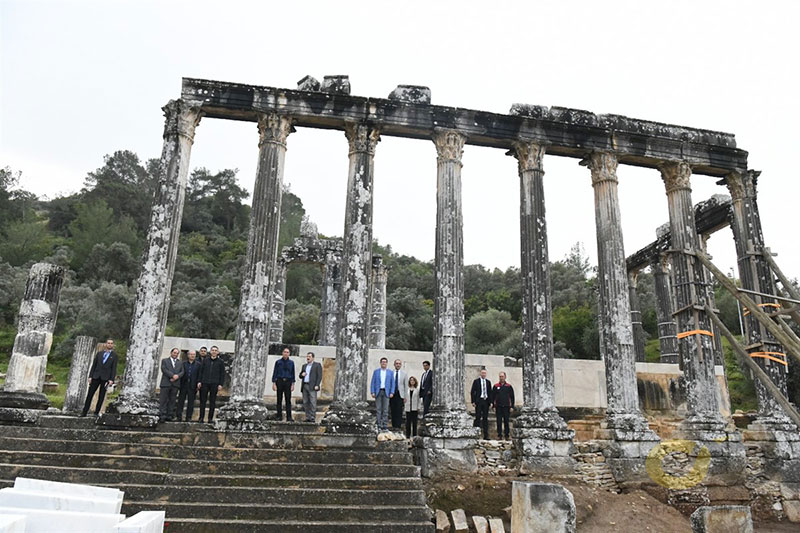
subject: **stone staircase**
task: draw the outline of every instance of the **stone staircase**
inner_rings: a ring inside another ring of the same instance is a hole
[[[318,425],[302,423],[276,423],[269,433],[216,432],[210,426],[194,423],[161,423],[156,431],[98,429],[91,420],[47,415],[38,426],[0,426],[0,486],[10,486],[17,476],[115,487],[125,492],[123,511],[127,516],[143,510],[166,510],[167,532],[275,532],[432,533],[431,511],[427,508],[418,467],[414,466],[406,441],[378,442],[370,436],[325,433]]]

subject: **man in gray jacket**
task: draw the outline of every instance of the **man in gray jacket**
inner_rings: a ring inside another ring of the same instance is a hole
[[[402,431],[404,407],[408,393],[408,379],[405,371],[402,370],[402,362],[399,358],[394,361],[394,369],[395,386],[394,395],[389,402],[391,417],[391,421],[392,429],[396,431]]]
[[[301,382],[301,389],[306,422],[316,422],[316,409],[317,395],[320,388],[322,376],[322,367],[320,363],[314,361],[316,355],[312,352],[308,352],[306,359],[307,363],[301,367],[301,370],[298,376]]]
[[[178,348],[173,348],[170,353],[170,357],[165,358],[161,362],[161,371],[162,375],[160,383],[159,422],[174,420],[175,415],[177,394],[180,388],[180,380],[184,374],[183,363],[179,358],[179,352]]]

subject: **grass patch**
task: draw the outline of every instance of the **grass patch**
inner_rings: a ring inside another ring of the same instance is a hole
[[[736,355],[727,339],[723,336],[722,340],[726,375],[727,379],[732,411],[738,410],[745,411],[755,411],[758,407],[758,402],[753,381],[750,377],[749,372],[743,372]],[[735,337],[741,342],[742,337],[738,335]]]
[[[657,338],[646,341],[645,348],[645,361],[651,363],[656,363],[660,362],[660,345],[659,340],[660,339]]]

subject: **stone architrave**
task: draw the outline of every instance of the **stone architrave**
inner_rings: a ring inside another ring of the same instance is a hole
[[[46,409],[49,405],[49,400],[42,392],[46,371],[47,360],[52,344],[57,317],[60,294],[64,279],[65,271],[63,267],[45,263],[36,263],[30,269],[18,317],[18,330],[12,350],[3,390],[0,394],[0,407],[27,409]]]
[[[658,438],[650,429],[640,410],[635,369],[635,355],[628,286],[618,194],[617,157],[613,154],[605,152],[593,152],[582,163],[590,168],[595,197],[596,229],[598,253],[598,283],[600,310],[599,325],[601,354],[605,363],[607,391],[606,425],[618,445],[616,451],[620,457],[645,457]]]
[[[267,374],[266,369],[269,344],[269,323],[274,290],[279,234],[284,165],[287,137],[293,130],[291,118],[274,113],[265,113],[258,116],[259,142],[259,156],[252,202],[249,233],[237,327],[235,351],[229,403],[220,410],[217,422],[220,427],[246,428],[263,423],[268,418],[268,409],[263,399]]]
[[[660,363],[678,363],[678,341],[676,336],[677,328],[673,315],[672,291],[670,285],[670,277],[664,257],[657,256],[651,266],[654,279],[655,294],[660,353]]]
[[[472,418],[467,414],[464,402],[464,332],[463,231],[461,185],[461,173],[463,148],[467,138],[462,132],[450,129],[436,129],[432,138],[437,150],[437,215],[435,265],[436,289],[434,307],[435,330],[433,364],[433,397],[431,411],[425,417],[420,429],[421,438],[417,452],[423,475],[430,476],[438,470],[456,469],[471,471],[477,468],[474,450],[480,429],[473,427]]]
[[[561,485],[552,483],[512,481],[512,504],[511,527],[512,533],[576,533],[576,509],[572,493]]]
[[[320,316],[320,323],[319,344],[326,346],[336,346],[337,336],[338,299],[341,282],[341,257],[329,253],[323,266],[323,283]]]
[[[545,469],[549,471],[560,470],[572,471],[575,463],[571,458],[573,431],[568,429],[555,405],[551,290],[543,180],[544,172],[542,163],[545,152],[545,146],[530,142],[516,142],[512,153],[517,158],[520,181],[520,216],[523,338],[523,394],[524,404],[521,414],[515,420],[513,435],[517,449],[522,451],[525,467],[529,470]]]
[[[369,124],[348,122],[345,126],[345,132],[349,145],[349,167],[341,271],[341,284],[339,292],[338,321],[338,333],[336,353],[336,373],[333,402],[324,420],[331,432],[349,426],[361,431],[374,431],[374,422],[369,415],[365,399],[367,376],[370,293],[372,270],[372,231],[374,160],[375,148],[381,137],[378,129]]]
[[[631,321],[633,330],[635,359],[638,362],[645,362],[645,334],[642,323],[642,317],[639,298],[637,290],[638,272],[628,272],[628,282],[629,298],[631,310]]]
[[[388,268],[384,265],[381,257],[377,256],[373,258],[372,283],[372,295],[370,303],[369,349],[385,349],[386,339],[386,303],[388,272]]]
[[[285,295],[287,266],[286,262],[283,258],[278,257],[275,267],[273,289],[269,327],[269,343],[282,343],[284,323]]]
[[[67,386],[64,403],[62,410],[65,414],[79,414],[82,410],[88,390],[88,376],[91,363],[96,350],[97,342],[94,337],[86,336],[78,336],[76,339],[67,382]]]
[[[202,115],[199,108],[179,99],[170,101],[163,109],[166,118],[163,139],[163,145],[145,252],[138,281],[121,394],[110,406],[98,422],[105,425],[155,426],[157,422],[157,403],[154,397],[154,383],[157,364],[162,348],[165,327],[169,309],[171,286],[175,267],[190,159],[195,130]]]

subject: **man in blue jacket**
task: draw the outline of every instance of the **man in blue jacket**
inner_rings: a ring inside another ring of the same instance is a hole
[[[374,370],[370,386],[371,397],[376,400],[376,408],[377,426],[379,430],[386,430],[388,425],[388,418],[389,400],[395,395],[390,391],[394,391],[394,374],[387,369],[388,360],[385,356],[380,359],[380,368]]]

